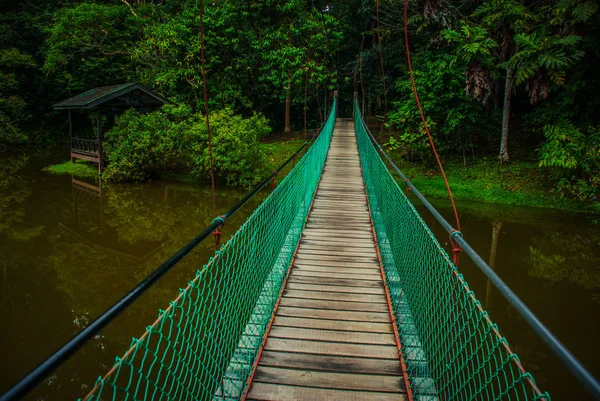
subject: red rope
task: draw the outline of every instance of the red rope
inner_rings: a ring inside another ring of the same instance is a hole
[[[209,118],[208,96],[207,89],[207,77],[205,63],[205,52],[204,29],[203,19],[204,13],[203,0],[199,0],[200,27],[201,62],[202,71],[204,106],[206,124],[207,130],[210,168],[211,186],[211,193],[213,216],[217,215],[215,192],[215,178],[214,174],[213,151],[211,130]],[[215,246],[217,250],[220,248],[221,242],[221,230],[217,229],[213,234],[215,238]]]
[[[446,186],[447,191],[450,199],[456,220],[457,230],[461,231],[459,217],[452,193],[451,189],[438,153],[428,126],[426,122],[426,119],[420,103],[416,86],[413,73],[409,44],[407,13],[407,0],[404,0],[404,27],[405,41],[408,65],[410,77],[414,95],[426,133],[435,156]],[[451,232],[450,240],[452,244],[453,248],[455,265],[458,263],[458,256],[461,251],[460,247],[455,242],[452,237],[452,233]]]
[[[379,12],[379,2],[380,1],[376,0],[376,17],[377,27],[378,45],[379,49],[380,61],[382,76],[383,87],[384,97],[384,123],[387,117],[387,93],[383,57],[381,43],[380,27]]]

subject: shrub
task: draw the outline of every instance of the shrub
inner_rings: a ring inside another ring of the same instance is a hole
[[[191,110],[184,106],[165,106],[160,110],[140,115],[136,110],[130,109],[116,119],[115,126],[105,134],[106,141],[105,148],[108,158],[108,165],[102,176],[108,181],[119,182],[129,180],[144,180],[154,176],[163,171],[180,170],[189,166],[189,157],[185,157],[184,151],[190,140],[190,124],[189,120],[192,116]]]
[[[600,128],[590,127],[586,130],[581,130],[566,119],[559,119],[556,123],[545,125],[542,129],[546,140],[539,151],[540,161],[538,166],[550,169],[552,175],[557,181],[557,189],[565,195],[581,200],[595,200],[599,194],[600,178]]]
[[[250,186],[260,180],[265,162],[265,155],[260,143],[260,139],[270,133],[270,129],[267,119],[256,113],[251,117],[246,119],[233,113],[232,109],[225,109],[210,114],[210,119],[213,148],[213,155],[215,174],[221,181],[225,181],[229,185],[239,185]],[[205,122],[196,120],[192,128],[193,135],[195,139],[192,154],[194,169],[194,173],[202,177],[208,177],[210,173],[210,164],[207,132]]]
[[[145,180],[161,173],[173,171],[191,173],[202,178],[209,178],[209,161],[208,138],[204,117],[185,106],[166,106],[161,109],[150,113],[140,115],[134,110],[129,110],[118,118],[114,127],[106,133],[106,150],[108,157],[108,165],[102,177],[109,181],[118,182],[129,180]],[[213,155],[215,174],[219,181],[232,185],[250,185],[259,180],[264,162],[264,154],[258,140],[270,132],[267,119],[258,114],[246,119],[233,113],[229,108],[211,113],[210,118],[213,147]]]

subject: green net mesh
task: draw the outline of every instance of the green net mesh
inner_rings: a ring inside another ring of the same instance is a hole
[[[123,357],[117,359],[115,365],[104,378],[100,378],[87,400],[186,400],[239,399],[244,392],[298,243],[323,169],[335,122],[336,106],[334,101],[331,113],[321,133],[303,157],[272,193],[253,213],[227,243],[223,245],[165,311],[160,311],[158,319],[140,339],[134,339],[130,349]]]
[[[363,175],[394,315],[402,347],[402,355],[415,399],[468,400],[512,400],[549,399],[549,395],[539,391],[532,376],[523,369],[517,355],[511,351],[506,340],[501,335],[451,260],[390,173],[367,134],[358,106],[355,101],[354,117]]]

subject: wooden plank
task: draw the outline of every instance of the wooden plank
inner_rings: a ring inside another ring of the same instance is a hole
[[[327,250],[320,249],[316,249],[313,247],[309,247],[305,246],[302,250],[303,256],[310,257],[319,255],[330,256],[340,256],[349,257],[354,256],[358,257],[373,258],[377,261],[377,253],[373,250],[366,249],[356,250],[351,247],[338,248],[326,249]]]
[[[269,338],[281,338],[305,340],[334,342],[360,344],[396,345],[395,340],[393,335],[389,333],[371,333],[347,331],[343,332],[331,330],[327,330],[306,328],[300,328],[273,326],[269,333]]]
[[[313,228],[309,229],[305,229],[302,236],[310,237],[308,236],[316,237],[314,236],[323,237],[329,237],[349,239],[351,238],[360,239],[373,239],[373,235],[371,230],[367,230],[360,232],[352,230],[335,230],[324,228]]]
[[[354,262],[359,263],[373,263],[378,265],[378,261],[377,256],[375,252],[368,256],[364,256],[355,254],[351,256],[334,255],[322,254],[313,255],[310,248],[299,250],[297,257],[301,260],[314,260],[323,262],[324,261],[329,261],[346,262],[350,263]]]
[[[329,246],[340,247],[363,248],[374,249],[374,245],[373,240],[351,240],[332,238],[301,238],[301,245]]]
[[[373,322],[362,322],[344,321],[324,319],[294,317],[290,317],[277,315],[274,320],[273,326],[282,326],[308,328],[323,329],[329,330],[362,332],[375,333],[393,333],[392,327],[389,323]]]
[[[339,273],[335,273],[316,271],[308,271],[297,269],[292,272],[293,275],[307,277],[331,278],[335,278],[348,279],[362,281],[381,281],[381,277],[376,275],[355,274]]]
[[[336,301],[313,299],[299,298],[295,298],[288,296],[285,297],[280,300],[280,306],[286,306],[302,308],[307,308],[342,311],[356,311],[375,312],[389,314],[387,303],[385,301],[380,303],[367,303],[347,301]]]
[[[287,306],[280,305],[278,309],[278,314],[282,316],[313,318],[347,321],[378,322],[390,322],[389,314],[385,313],[375,312],[351,311],[343,310],[338,310],[316,309]]]
[[[367,268],[371,267],[375,268],[379,268],[379,263],[372,261],[366,262],[358,262],[360,261],[352,262],[329,260],[316,260],[304,258],[299,258],[297,257],[295,261],[295,265],[302,266],[310,265],[317,266],[343,267],[354,268]],[[300,254],[301,251],[297,252]]]
[[[362,252],[369,253],[375,253],[373,245],[369,246],[357,247],[347,244],[336,244],[331,242],[303,240],[301,241],[301,245],[307,252],[311,253],[317,251],[335,252],[342,253]],[[368,246],[368,241],[364,243]]]
[[[286,289],[295,290],[317,291],[332,292],[338,294],[369,294],[386,295],[382,287],[352,287],[336,286],[313,284],[307,284],[297,283],[292,281],[286,285]]]
[[[402,375],[402,373],[399,361],[395,360],[332,356],[313,354],[307,354],[273,351],[264,351],[261,357],[260,364],[265,366],[302,369],[316,371],[327,371],[343,373],[359,373],[372,374],[395,375]]]
[[[303,387],[266,383],[257,383],[251,387],[247,399],[248,401],[257,400],[268,400],[291,401],[303,400],[316,401],[320,401],[324,400],[331,401],[403,401],[408,400],[404,394],[374,392],[370,391],[359,391],[337,390],[318,388]]]
[[[305,227],[306,230],[310,230],[312,231],[316,230],[320,231],[324,230],[331,231],[333,235],[335,235],[340,232],[356,232],[370,234],[372,237],[372,232],[370,224],[365,223],[361,224],[357,223],[344,223],[344,222],[329,224],[325,224],[321,223],[319,224],[309,221],[308,221]]]
[[[311,265],[304,265],[300,264],[295,266],[298,270],[307,271],[327,272],[332,273],[340,273],[352,275],[354,274],[361,274],[376,275],[381,280],[380,269],[377,267],[362,268],[340,267],[325,266]],[[354,278],[353,276],[349,276],[348,278]]]
[[[254,377],[254,381],[261,383],[267,383],[305,386],[315,388],[322,388],[387,392],[400,393],[405,391],[403,382],[400,376],[371,375],[344,373],[304,371],[300,370],[259,366]]]
[[[366,294],[346,293],[322,291],[298,290],[287,288],[283,292],[283,297],[314,299],[337,301],[350,301],[366,303],[386,303],[385,298],[380,294]]]
[[[372,288],[383,288],[383,283],[381,282],[370,280],[358,280],[344,279],[334,278],[314,277],[295,275],[291,274],[287,281],[298,283],[311,284],[315,284],[331,286],[351,287]]]
[[[356,344],[319,341],[289,339],[273,338],[269,337],[265,344],[265,350],[286,352],[290,352],[326,355],[347,356],[398,360],[398,352],[395,345],[378,345]]]
[[[260,359],[261,366],[269,366],[283,368],[291,368],[318,371],[325,371],[343,373],[360,373],[390,375],[402,375],[402,370],[399,361],[391,359],[380,359],[358,358],[347,356],[338,356],[307,354],[300,354],[288,352],[270,351],[264,351]]]

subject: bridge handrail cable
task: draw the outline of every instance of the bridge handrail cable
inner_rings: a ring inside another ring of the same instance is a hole
[[[284,168],[319,135],[315,135],[308,141],[304,142],[302,146],[266,178],[256,185],[241,199],[232,207],[222,215],[214,219],[212,223],[186,245],[180,249],[137,285],[91,323],[19,381],[5,393],[0,396],[0,401],[12,401],[21,399],[43,381],[56,369],[67,360],[86,343],[96,335],[111,322],[126,308],[138,298],[194,249],[198,245],[218,229],[243,206],[277,176],[280,171]]]
[[[456,242],[480,270],[492,283],[502,295],[521,316],[538,336],[565,365],[569,370],[585,387],[596,400],[600,400],[600,384],[596,379],[583,365],[540,320],[512,290],[477,253],[463,237],[462,233],[456,230],[433,206],[398,167],[385,151],[370,131],[362,115],[358,113],[361,121],[373,144],[390,165],[427,209],[450,235],[451,239]],[[356,105],[353,110],[359,110]],[[358,101],[355,95],[355,103]]]

